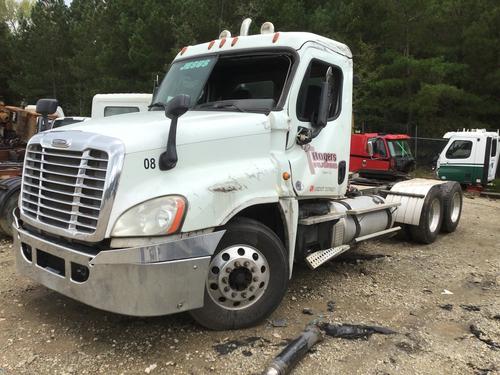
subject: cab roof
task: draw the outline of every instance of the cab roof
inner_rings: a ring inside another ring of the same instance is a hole
[[[204,43],[185,47],[178,53],[174,61],[195,56],[212,54],[216,53],[252,49],[277,48],[290,48],[296,50],[300,50],[303,45],[310,42],[339,54],[347,58],[352,59],[352,54],[348,46],[340,42],[311,33],[305,32],[276,32],[272,33],[248,35],[249,36],[232,36],[227,38],[217,39]]]
[[[389,140],[393,140],[410,139],[410,136],[409,136],[405,134],[396,134],[376,133],[356,133],[352,136],[365,137],[368,139],[371,138],[380,137]]]

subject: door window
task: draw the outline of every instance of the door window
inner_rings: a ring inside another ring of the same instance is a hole
[[[495,157],[497,153],[497,139],[493,139],[492,141],[491,154],[492,157]]]
[[[446,158],[451,159],[465,159],[469,157],[470,157],[472,148],[472,141],[464,140],[455,140],[450,146],[447,151],[446,154]]]
[[[385,158],[387,157],[387,153],[384,140],[381,138],[372,138],[368,141],[373,143],[373,157],[376,158]]]
[[[328,119],[330,121],[337,117],[340,113],[342,78],[342,72],[339,68],[317,60],[312,60],[304,77],[298,97],[296,111],[298,119],[301,121],[309,122],[316,117],[321,93],[321,85],[325,80],[326,74],[329,67],[332,67],[333,73],[333,90]]]

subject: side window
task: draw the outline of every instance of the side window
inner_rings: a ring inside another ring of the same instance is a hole
[[[104,117],[112,116],[122,114],[138,112],[140,111],[138,107],[117,106],[106,106],[104,109]]]
[[[451,159],[464,159],[468,158],[471,154],[472,146],[472,141],[464,140],[455,140],[450,146],[447,151],[446,154],[446,158]]]
[[[492,141],[491,152],[491,156],[494,157],[496,156],[497,152],[497,143],[498,143],[497,139],[493,139]]]
[[[375,158],[385,158],[387,157],[387,153],[385,143],[383,139],[379,138],[371,138],[370,140],[373,144],[373,154]]]
[[[308,122],[316,116],[321,92],[321,85],[325,80],[327,70],[331,65],[333,72],[333,87],[332,100],[330,104],[329,121],[337,117],[341,110],[342,75],[341,69],[337,67],[318,60],[312,60],[308,68],[300,89],[297,101],[296,113],[299,120]]]

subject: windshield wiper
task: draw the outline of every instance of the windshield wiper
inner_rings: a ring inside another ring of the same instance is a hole
[[[160,108],[164,109],[166,106],[166,104],[161,102],[157,102],[150,104],[148,107],[148,109],[156,108]]]
[[[205,103],[197,105],[196,108],[201,109],[209,108],[218,109],[234,109],[240,112],[248,112],[234,103],[226,102],[207,102],[209,103]]]

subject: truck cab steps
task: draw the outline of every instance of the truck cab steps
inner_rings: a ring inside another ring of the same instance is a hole
[[[355,243],[359,243],[366,240],[372,239],[394,233],[402,229],[401,228],[400,226],[396,226],[398,227],[393,227],[385,230],[373,233],[363,236],[358,237],[353,240]]]
[[[312,269],[316,269],[323,264],[334,258],[348,250],[351,247],[348,245],[342,245],[340,246],[323,250],[320,250],[310,254],[306,258],[306,262],[308,266]]]

